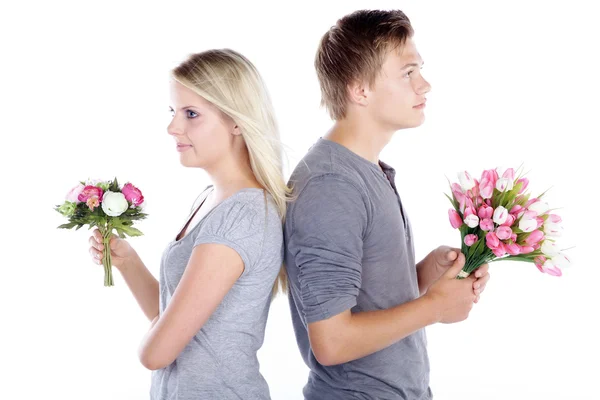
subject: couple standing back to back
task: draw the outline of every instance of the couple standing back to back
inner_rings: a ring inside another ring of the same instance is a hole
[[[157,281],[128,242],[113,236],[110,243],[113,262],[151,324],[138,350],[141,363],[152,372],[150,396],[152,400],[243,399],[270,399],[268,384],[260,373],[257,352],[262,345],[271,299],[279,291],[288,292],[294,331],[302,357],[311,371],[303,391],[306,400],[386,399],[431,400],[425,327],[437,323],[453,323],[465,320],[489,279],[487,264],[466,280],[454,279],[466,261],[459,249],[441,245],[416,263],[411,226],[395,183],[395,169],[378,159],[380,153],[397,130],[416,127],[424,122],[425,97],[431,86],[420,73],[423,62],[414,44],[412,24],[402,11],[359,10],[342,18],[321,38],[315,61],[323,103],[335,123],[311,148],[286,182],[283,177],[281,148],[276,121],[266,87],[254,65],[240,53],[226,49],[193,54],[171,73],[171,122],[166,130],[175,140],[182,165],[206,170],[212,182],[193,205],[189,218],[163,252]],[[102,241],[97,229],[90,238],[90,255],[101,265]]]

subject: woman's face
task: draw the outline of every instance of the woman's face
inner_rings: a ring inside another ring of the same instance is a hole
[[[233,138],[240,133],[233,120],[224,115],[221,111],[203,98],[179,82],[172,80],[170,84],[171,88],[171,100],[170,111],[172,115],[172,120],[166,130],[176,140],[176,149],[180,154],[180,163],[187,167],[197,167],[205,169],[209,168],[232,152]]]

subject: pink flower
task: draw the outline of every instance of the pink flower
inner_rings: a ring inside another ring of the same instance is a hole
[[[506,253],[506,249],[504,244],[500,242],[497,248],[492,249],[492,251],[497,257],[501,257],[505,255]]]
[[[134,206],[139,206],[144,202],[144,198],[140,190],[130,183],[126,183],[123,187],[121,191],[125,197],[125,199],[129,202]]]
[[[527,254],[533,252],[535,249],[533,247],[529,246],[521,246],[521,254]]]
[[[513,234],[511,236],[511,240],[514,242],[518,241],[517,240],[517,234],[513,232]]]
[[[475,182],[468,172],[467,171],[463,171],[458,173],[458,177],[460,184],[460,185],[463,190],[463,191],[467,191],[471,189],[475,186]]]
[[[87,204],[88,199],[92,198],[93,197],[97,197],[98,202],[101,202],[103,194],[103,190],[101,188],[94,186],[88,185],[87,187],[86,185],[78,196],[78,200],[82,202],[86,202]]]
[[[452,227],[455,229],[459,228],[463,223],[462,219],[456,210],[452,209],[448,209],[449,219]]]
[[[479,218],[484,219],[491,219],[493,214],[494,209],[486,204],[484,204],[479,208],[478,213]]]
[[[505,245],[505,248],[508,254],[511,255],[516,256],[514,255],[519,255],[521,250],[520,246],[516,244],[513,242],[510,243]]]
[[[529,183],[529,180],[526,178],[522,178],[518,180],[517,181],[516,185],[521,184],[521,187],[518,194],[522,194],[527,188]]]
[[[482,175],[481,180],[479,184],[479,190],[480,194],[484,199],[488,199],[492,197],[494,188],[495,188],[497,179],[498,179],[498,172],[494,169],[492,170],[485,170]]]
[[[533,246],[537,244],[542,240],[544,239],[544,234],[543,232],[539,230],[534,230],[536,231],[531,232],[525,240],[525,243],[530,246]]]
[[[555,214],[549,214],[548,216],[548,220],[552,223],[558,224],[558,223],[562,222],[562,221],[561,217]]]
[[[542,266],[542,271],[552,276],[560,276],[562,275],[562,271],[560,269],[553,260],[546,260]]]
[[[478,239],[478,236],[474,234],[469,234],[465,236],[464,241],[465,245],[469,246],[469,247],[476,243]]]
[[[493,250],[493,249],[498,247],[500,245],[500,241],[494,232],[488,232],[486,235],[486,243],[489,248]]]
[[[492,231],[494,227],[494,225],[493,221],[489,218],[484,218],[480,223],[480,228],[485,231]]]
[[[543,269],[543,265],[547,259],[546,257],[542,256],[537,256],[536,258],[535,256],[534,262],[536,266],[540,271],[540,272],[544,272]]]
[[[74,187],[70,190],[66,196],[66,200],[75,203],[79,203],[79,198],[78,200],[79,195],[83,190],[85,186],[81,184],[78,184],[78,185]]]
[[[88,198],[86,202],[87,205],[91,211],[94,211],[94,208],[98,207],[100,204],[100,198],[97,196],[92,196]]]
[[[512,234],[512,231],[510,227],[504,226],[499,226],[495,233],[498,239],[502,240],[506,240],[510,238]]]
[[[479,224],[479,219],[476,214],[468,214],[464,219],[464,223],[471,228],[474,228],[478,226]]]
[[[510,214],[508,214],[506,221],[502,224],[500,225],[505,226],[509,227],[512,226],[515,220],[516,219],[514,215]]]

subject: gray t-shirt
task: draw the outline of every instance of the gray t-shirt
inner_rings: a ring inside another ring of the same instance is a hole
[[[383,171],[374,164],[335,142],[319,139],[295,169],[290,179],[297,199],[289,205],[284,230],[286,245],[285,261],[290,283],[290,306],[297,342],[305,362],[310,369],[309,378],[303,392],[307,400],[385,399],[424,400],[432,398],[429,382],[429,365],[424,328],[382,350],[357,360],[334,366],[322,366],[315,358],[310,346],[306,324],[326,319],[351,308],[352,313],[386,309],[408,302],[418,297],[419,293],[411,229],[395,185],[395,170],[380,161]]]
[[[160,269],[160,313],[165,310],[181,278],[195,246],[204,243],[219,243],[230,247],[240,255],[244,263],[244,272],[200,330],[187,345],[171,365],[152,372],[151,400],[270,399],[268,385],[259,371],[257,352],[262,345],[271,298],[272,288],[283,261],[283,239],[282,224],[272,197],[261,189],[247,188],[239,191],[216,206],[180,240],[169,243],[163,254]]]

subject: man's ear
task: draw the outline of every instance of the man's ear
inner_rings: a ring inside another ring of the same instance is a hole
[[[364,106],[368,105],[369,101],[369,89],[365,81],[354,81],[348,85],[347,88],[349,100],[351,103],[359,105]]]

